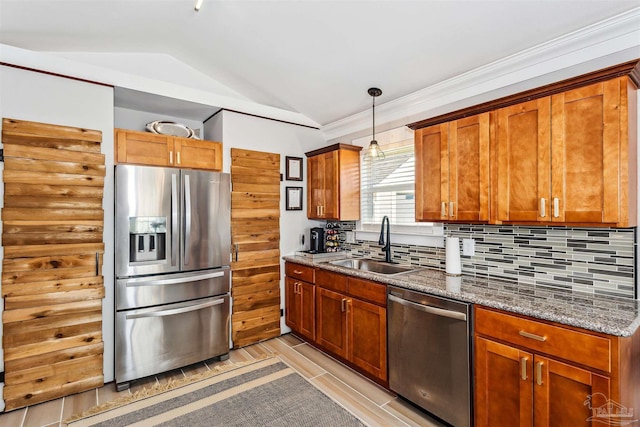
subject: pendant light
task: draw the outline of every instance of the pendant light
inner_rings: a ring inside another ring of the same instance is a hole
[[[378,143],[375,138],[375,98],[381,95],[382,93],[381,89],[377,88],[368,88],[368,94],[373,98],[372,111],[373,127],[372,134],[373,132],[373,137],[368,148],[368,156],[372,159],[384,159],[385,156]]]

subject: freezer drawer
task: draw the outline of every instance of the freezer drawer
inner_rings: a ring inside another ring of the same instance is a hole
[[[115,375],[118,388],[122,390],[121,384],[136,379],[170,370],[228,353],[229,349],[229,294],[162,306],[134,310],[120,311],[116,313],[115,333]]]
[[[170,274],[123,279],[117,279],[116,284],[116,310],[122,310],[174,303],[228,293],[230,289],[230,271],[228,266],[223,268],[191,272]]]

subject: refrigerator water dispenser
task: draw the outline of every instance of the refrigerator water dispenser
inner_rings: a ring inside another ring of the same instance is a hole
[[[166,260],[166,217],[130,217],[129,222],[130,228],[129,232],[130,240],[129,250],[130,254],[130,262],[142,262]]]

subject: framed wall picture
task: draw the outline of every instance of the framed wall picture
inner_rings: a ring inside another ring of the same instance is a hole
[[[303,187],[286,187],[285,204],[286,202],[286,210],[302,210],[302,205]]]
[[[297,181],[303,181],[303,159],[298,157],[294,157],[286,156],[286,180]]]

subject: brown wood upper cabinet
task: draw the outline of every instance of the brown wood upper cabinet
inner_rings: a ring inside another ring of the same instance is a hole
[[[416,177],[416,221],[444,221],[453,222],[457,221],[472,222],[489,220],[489,149],[490,127],[489,112],[416,130],[415,135]]]
[[[311,219],[347,220],[358,220],[360,216],[360,152],[362,147],[344,144],[337,144],[307,153],[307,216]]]
[[[222,171],[222,143],[216,142],[184,138],[120,129],[115,129],[116,163],[124,163],[157,166],[165,166],[218,171]]]
[[[624,227],[634,226],[636,222],[636,182],[628,176],[635,171],[637,137],[630,121],[635,123],[636,111],[635,88],[629,79],[624,76],[496,110],[497,124],[494,164],[497,182],[493,188],[496,210],[491,222],[576,224],[593,225],[601,224]]]

